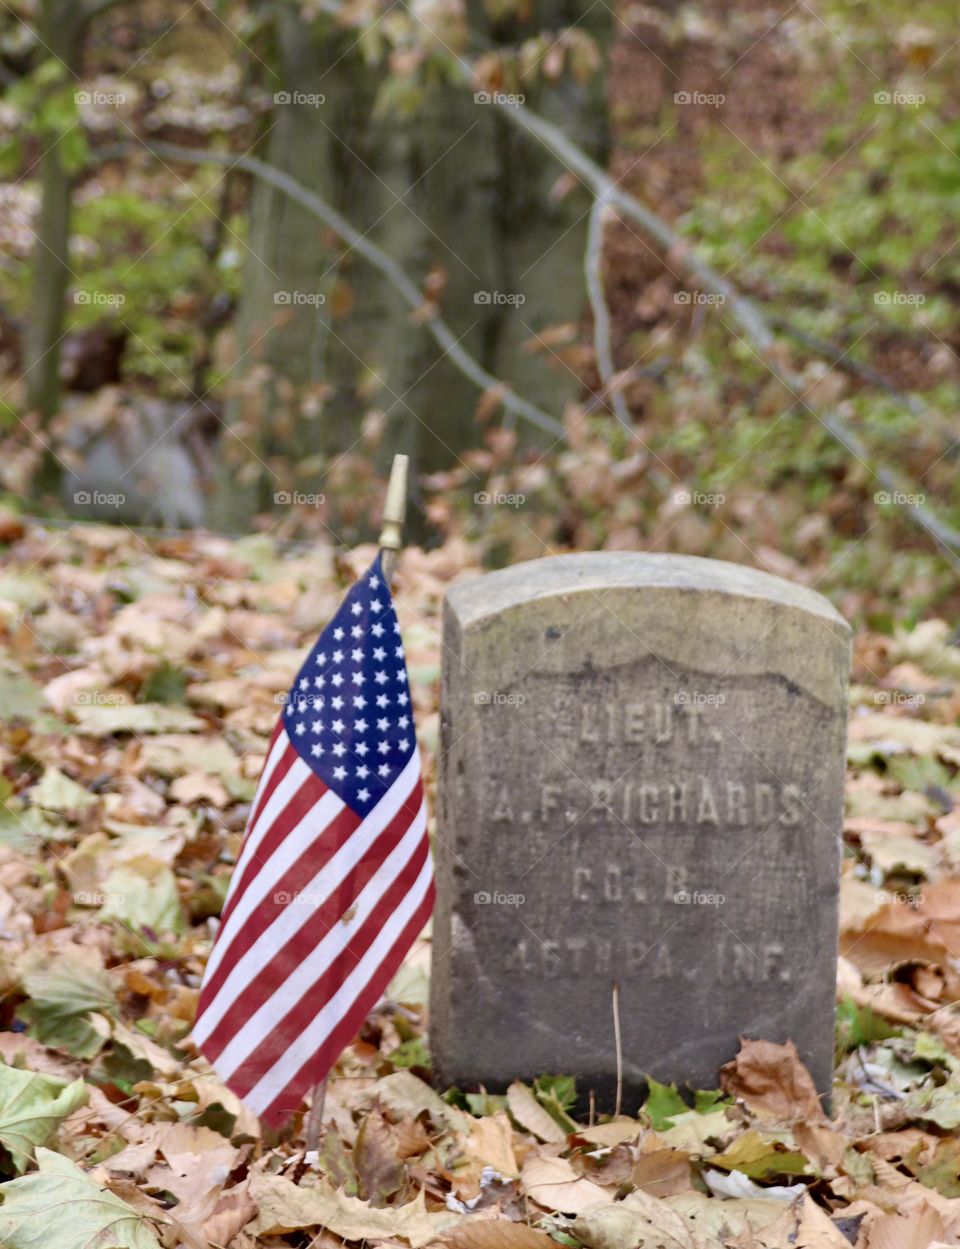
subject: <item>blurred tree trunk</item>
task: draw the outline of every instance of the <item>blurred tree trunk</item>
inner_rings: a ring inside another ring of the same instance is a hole
[[[276,104],[262,157],[326,199],[427,289],[467,351],[533,401],[559,414],[578,381],[546,351],[531,353],[527,344],[545,325],[579,320],[583,301],[582,255],[590,200],[580,187],[561,197],[551,193],[564,170],[545,152],[534,151],[494,109],[465,89],[435,84],[410,101],[405,87],[363,62],[353,32],[319,34],[289,9],[278,18],[279,88],[292,102]],[[357,448],[364,416],[373,409],[384,415],[378,455],[385,466],[396,449],[410,452],[417,472],[455,466],[460,453],[479,444],[476,387],[440,355],[389,284],[364,261],[328,235],[316,219],[267,186],[253,188],[250,246],[238,321],[238,350],[245,353],[234,374],[220,485],[212,502],[212,523],[236,529],[280,492],[313,491],[330,461]],[[597,156],[603,153],[606,129],[603,82],[585,89],[568,82],[526,91],[530,104],[566,126]],[[487,41],[516,42],[540,30],[592,19],[587,0],[562,8],[559,0],[543,0],[530,20],[494,30],[478,5],[470,20]],[[290,482],[282,465],[294,466],[301,476]],[[323,294],[322,305],[294,301]],[[325,100],[315,106],[302,99],[320,93]]]
[[[585,297],[583,262],[592,197],[550,153],[498,116],[499,185],[497,189],[501,291],[522,296],[523,302],[501,304],[491,370],[510,379],[523,396],[561,416],[563,404],[577,393],[580,384],[556,344],[545,345],[538,338],[547,327],[580,320]],[[512,90],[524,97],[524,105],[560,127],[597,162],[606,164],[608,129],[605,65],[583,86],[570,71],[572,54],[549,36],[568,27],[593,38],[602,58],[610,37],[611,11],[606,4],[595,5],[589,0],[535,0],[530,6],[508,7],[498,19],[487,16],[495,7],[488,1],[472,0],[471,22],[496,45],[516,46],[546,34],[546,50]],[[555,82],[545,70],[563,49],[563,72]]]
[[[290,488],[290,483],[274,478],[271,464],[283,450],[291,464],[303,459],[308,438],[306,423],[295,421],[295,403],[308,402],[309,390],[322,380],[323,309],[291,301],[296,293],[317,294],[327,252],[320,223],[278,190],[257,181],[252,190],[249,237],[238,318],[238,362],[229,381],[231,396],[219,472],[211,508],[211,522],[227,529],[242,528],[252,513],[270,506],[271,494]],[[276,104],[262,156],[312,189],[329,188],[333,176],[329,138],[317,121],[317,108],[292,102]],[[283,8],[276,19],[279,70],[277,98],[320,92],[317,81],[336,71],[337,52],[334,45],[315,47],[308,28],[291,9]]]
[[[60,343],[64,333],[66,296],[70,280],[69,247],[72,210],[73,178],[65,167],[60,146],[62,135],[41,134],[43,153],[40,160],[41,203],[37,223],[33,257],[31,318],[25,338],[25,369],[28,407],[46,417],[52,416],[60,405]],[[76,77],[80,63],[86,12],[77,0],[42,0],[41,28],[44,45],[72,77]]]

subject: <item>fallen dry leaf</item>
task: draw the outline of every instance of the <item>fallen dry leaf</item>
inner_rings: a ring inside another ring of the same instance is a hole
[[[573,1229],[577,1237],[591,1249],[639,1249],[648,1245],[650,1249],[708,1249],[709,1239],[665,1202],[637,1190],[618,1203],[582,1215],[576,1219]]]
[[[930,1245],[943,1241],[945,1234],[944,1222],[938,1212],[929,1205],[917,1213],[909,1216],[896,1213],[885,1214],[874,1221],[868,1230],[867,1249],[929,1249]]]
[[[798,1120],[824,1120],[825,1116],[812,1078],[802,1063],[794,1043],[779,1044],[768,1041],[743,1039],[736,1058],[720,1070],[721,1087],[728,1093],[743,1100],[756,1114],[789,1124]]]
[[[454,1249],[555,1249],[556,1242],[544,1232],[524,1224],[504,1219],[492,1219],[466,1223],[444,1234],[439,1243]]]
[[[613,1194],[586,1178],[578,1175],[568,1159],[543,1155],[535,1151],[525,1160],[521,1174],[521,1179],[529,1198],[547,1210],[570,1215],[580,1215],[613,1201]]]
[[[515,1082],[507,1090],[507,1103],[511,1114],[517,1123],[542,1141],[548,1143],[558,1143],[566,1140],[566,1133],[539,1103],[531,1090],[521,1083]]]
[[[689,1156],[684,1151],[669,1148],[641,1154],[632,1171],[632,1183],[651,1196],[662,1198],[691,1190],[693,1186]]]
[[[321,1183],[314,1186],[297,1185],[282,1176],[269,1176],[255,1171],[250,1180],[250,1195],[257,1208],[257,1216],[246,1228],[254,1236],[281,1235],[304,1228],[324,1227],[349,1241],[399,1239],[417,1249],[439,1239],[444,1232],[460,1224],[464,1216],[450,1212],[428,1212],[422,1190],[406,1205],[379,1209]]]

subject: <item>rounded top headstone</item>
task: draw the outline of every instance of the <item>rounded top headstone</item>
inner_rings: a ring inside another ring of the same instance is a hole
[[[438,880],[430,1022],[434,1070],[442,1082],[498,1090],[549,1071],[574,1074],[605,1112],[614,1107],[621,1078],[631,1114],[646,1078],[714,1089],[720,1067],[735,1056],[741,1037],[794,1043],[824,1095],[831,1083],[850,628],[826,598],[800,585],[742,565],[675,555],[606,552],[540,558],[450,589],[445,606],[436,851]],[[614,984],[622,1034],[620,1051],[610,1022]]]
[[[516,604],[551,595],[623,588],[710,591],[746,598],[756,598],[810,612],[849,631],[849,626],[831,602],[816,591],[747,565],[686,555],[627,552],[598,552],[557,555],[520,563],[453,587],[446,597],[463,623],[471,623],[484,616],[498,613]]]
[[[462,633],[499,652],[505,681],[531,667],[544,672],[568,669],[572,663],[599,666],[632,662],[643,652],[711,674],[732,673],[750,677],[776,671],[824,703],[834,704],[847,677],[852,629],[828,599],[811,589],[748,566],[691,556],[624,552],[600,552],[554,556],[521,563],[451,588],[446,597],[446,620],[453,646]]]

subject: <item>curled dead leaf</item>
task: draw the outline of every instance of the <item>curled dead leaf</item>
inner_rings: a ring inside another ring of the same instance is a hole
[[[826,1118],[812,1077],[804,1066],[793,1042],[780,1043],[743,1039],[737,1057],[721,1069],[721,1087],[728,1093],[743,1100],[751,1110],[763,1117],[789,1123],[799,1120],[822,1120]]]

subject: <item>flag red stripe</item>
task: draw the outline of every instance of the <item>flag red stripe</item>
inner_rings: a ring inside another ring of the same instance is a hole
[[[235,999],[204,1043],[204,1051],[213,1062],[247,1019],[253,1015],[312,952],[323,937],[354,903],[377,869],[400,842],[419,812],[422,801],[422,781],[418,778],[416,785],[393,819],[372,843],[366,852],[348,871],[325,901],[315,907],[306,923],[294,933]],[[316,859],[325,859],[343,844],[359,823],[359,817],[347,809],[336,819],[283,880],[283,891],[290,894],[309,884],[321,865]],[[231,968],[277,917],[281,908],[268,903],[254,912],[230,947],[224,963],[229,957]],[[337,845],[331,849],[326,836],[332,831],[337,835]],[[379,902],[373,912],[374,917],[381,907]]]
[[[365,985],[342,1018],[320,1043],[314,1056],[292,1076],[282,1094],[260,1113],[261,1121],[269,1127],[278,1128],[299,1107],[305,1093],[327,1075],[342,1051],[353,1039],[399,969],[411,945],[429,920],[434,904],[434,886],[432,881],[423,900],[374,975]]]
[[[275,767],[266,785],[263,785],[263,773],[267,766],[274,748],[281,735],[286,736],[283,721],[281,716],[264,757],[264,761],[247,824],[247,830],[253,827],[261,812],[265,803],[275,788],[281,777],[289,768],[298,755],[288,738],[286,749]]]
[[[230,1076],[230,1086],[242,1099],[281,1056],[295,1038],[299,1037],[343,981],[373,942],[389,916],[407,893],[419,874],[429,853],[428,837],[424,836],[415,848],[408,862],[392,882],[366,921],[356,932],[348,945],[323,971],[297,1005],[290,1009]],[[318,1050],[326,1039],[318,1037]],[[379,987],[371,1005],[380,993]],[[365,993],[371,992],[368,984]]]
[[[309,814],[320,798],[329,792],[321,780],[311,773],[280,813],[243,870],[243,876],[232,896],[231,914],[255,879],[285,839]],[[277,916],[277,908],[270,903],[271,894],[285,887],[279,878],[263,901],[242,922],[238,931],[231,934],[224,926],[231,916],[225,914],[220,930],[228,944],[220,954],[220,962],[201,993],[200,1004],[203,1009],[239,957],[234,947],[253,925],[255,936],[264,930],[263,918],[265,910],[270,913],[270,921]],[[308,844],[302,858],[313,861],[335,851],[341,842],[333,844],[327,834],[342,816],[347,828],[343,838],[358,824],[359,816],[344,808],[333,824],[327,827],[316,841]]]
[[[272,773],[266,785],[255,793],[254,806],[248,819],[240,854],[241,860],[245,848],[267,802],[299,757],[294,747],[289,743]],[[231,880],[229,895],[221,915],[221,928],[235,907],[238,898],[243,889],[251,867],[256,864],[260,851],[258,850],[243,867],[239,878]],[[322,785],[318,778],[314,777],[318,784]]]
[[[321,779],[310,772],[290,795],[285,806],[275,813],[273,820],[266,832],[258,838],[255,849],[247,851],[247,858],[239,864],[239,876],[230,896],[229,905],[223,912],[221,927],[229,918],[241,898],[288,832],[309,813],[311,808],[329,791]]]

